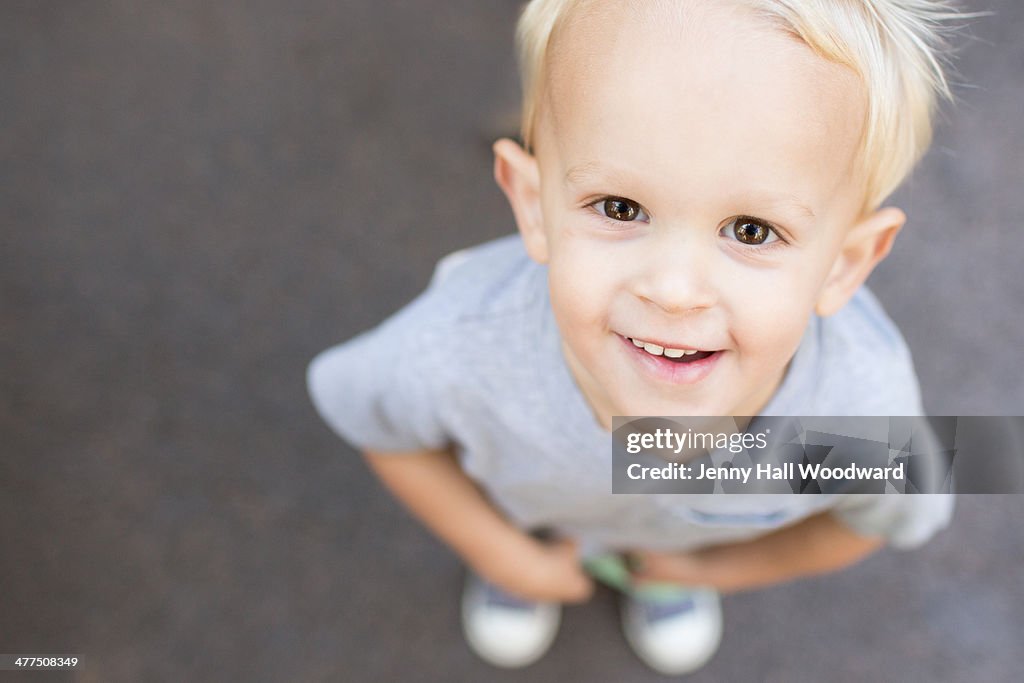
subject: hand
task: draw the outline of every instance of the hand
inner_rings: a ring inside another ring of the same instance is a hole
[[[826,573],[848,566],[880,548],[884,543],[882,538],[861,536],[826,511],[804,519],[797,523],[748,540],[700,548],[689,552],[669,553],[642,551],[631,553],[635,565],[634,578],[639,582],[661,581],[693,586],[707,586],[724,593],[763,587],[802,577]]]
[[[670,553],[642,550],[628,553],[627,560],[633,580],[638,585],[649,583],[673,583],[685,586],[702,586],[720,589],[728,589],[709,569],[700,551],[694,552],[680,552]]]
[[[594,582],[583,570],[579,560],[577,544],[567,539],[546,542],[524,535],[518,542],[506,545],[500,552],[494,552],[480,562],[474,564],[474,568],[482,577],[506,591],[523,599],[544,602],[578,603],[588,600],[594,591]]]

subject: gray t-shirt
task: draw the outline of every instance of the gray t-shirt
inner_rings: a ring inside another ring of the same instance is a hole
[[[586,553],[632,548],[679,550],[754,537],[827,508],[859,533],[885,536],[891,545],[908,548],[924,542],[950,521],[953,497],[938,495],[632,495],[611,493],[611,436],[599,425],[565,363],[548,297],[547,268],[530,261],[518,236],[512,235],[443,258],[429,287],[419,297],[373,329],[317,355],[308,370],[308,387],[316,408],[331,428],[357,448],[388,452],[453,446],[466,473],[480,484],[500,510],[524,529],[546,527],[580,540]],[[873,296],[863,287],[843,310],[827,319],[813,317],[781,385],[761,414],[770,415],[922,415],[918,384],[906,344]]]

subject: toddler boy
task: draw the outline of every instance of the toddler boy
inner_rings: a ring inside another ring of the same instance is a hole
[[[718,592],[748,589],[848,566],[886,543],[903,548],[922,543],[950,520],[951,501],[939,496],[734,496],[611,495],[610,430],[612,415],[917,415],[922,411],[915,373],[903,339],[863,284],[906,220],[900,209],[880,207],[927,147],[934,102],[947,88],[936,58],[936,23],[947,16],[944,4],[919,0],[532,0],[520,20],[518,37],[525,92],[523,146],[506,139],[495,143],[495,178],[510,202],[519,233],[447,257],[424,294],[376,328],[317,356],[307,376],[315,406],[334,430],[363,450],[372,469],[417,517],[464,559],[473,572],[463,597],[463,622],[470,644],[485,659],[501,666],[524,666],[544,654],[558,627],[558,604],[588,599],[594,575],[623,587],[625,634],[641,658],[665,674],[694,670],[712,657],[721,634]]]

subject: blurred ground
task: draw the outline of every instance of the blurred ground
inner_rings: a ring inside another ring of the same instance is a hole
[[[373,324],[422,289],[438,256],[513,230],[511,217],[490,177],[489,141],[509,129],[517,97],[511,41],[515,2],[177,2],[161,3],[18,1],[0,4],[0,259],[0,653],[78,653],[86,662],[77,674],[8,675],[23,680],[658,681],[628,651],[619,633],[611,594],[570,610],[552,654],[525,673],[495,672],[472,657],[457,631],[458,563],[385,496],[354,453],[320,424],[306,398],[303,368],[316,352]],[[1019,128],[1024,95],[1024,4],[1003,0],[982,5],[996,16],[975,21],[960,57],[960,106],[945,115],[932,153],[896,202],[909,211],[910,225],[871,282],[915,352],[928,407],[933,414],[1023,414],[1024,389],[1019,353],[1024,333],[1024,282],[1021,278],[1024,144]],[[1019,680],[1018,650],[1023,637],[1024,496],[963,498],[953,527],[926,548],[906,554],[886,552],[845,573],[727,599],[723,650],[693,681]]]

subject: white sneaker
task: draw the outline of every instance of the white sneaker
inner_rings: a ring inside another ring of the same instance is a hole
[[[462,598],[462,620],[465,637],[472,649],[483,659],[493,665],[504,668],[515,668],[524,667],[540,659],[550,647],[557,633],[560,621],[561,607],[558,603],[542,603],[525,601],[511,595],[471,574],[467,578]]]
[[[637,655],[651,668],[665,675],[679,675],[694,671],[710,660],[718,648],[722,633],[722,614],[717,592],[706,589],[693,589],[672,600],[655,600],[625,596],[622,611],[622,620],[625,637]]]

